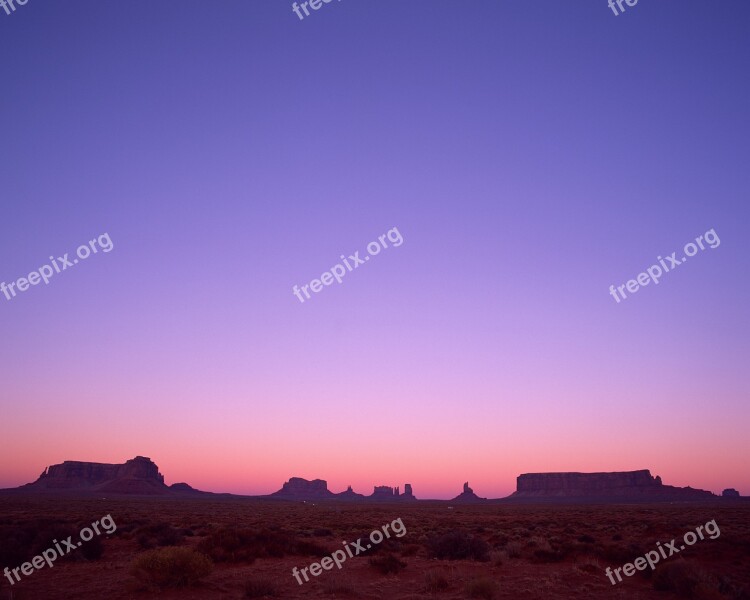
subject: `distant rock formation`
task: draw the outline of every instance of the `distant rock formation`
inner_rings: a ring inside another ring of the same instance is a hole
[[[722,497],[740,497],[740,493],[736,490],[732,488],[729,488],[722,491]]]
[[[176,483],[169,486],[169,489],[174,492],[182,493],[199,494],[208,494],[215,495],[208,492],[204,492],[197,490],[191,486],[183,482],[179,482],[181,483]]]
[[[399,496],[399,489],[387,486],[374,486],[374,493],[368,498],[376,500],[391,500]]]
[[[319,479],[310,481],[299,477],[292,477],[282,487],[282,489],[266,497],[302,501],[323,500],[328,499],[332,500],[353,501],[369,500],[380,501],[388,501],[417,500],[413,495],[411,485],[406,483],[404,494],[400,494],[399,487],[381,486],[374,486],[373,495],[367,496],[354,492],[351,486],[348,486],[346,491],[339,493],[334,493],[328,490],[326,481]]]
[[[652,477],[649,470],[626,472],[592,473],[540,473],[522,474],[517,479],[517,491],[509,497],[513,499],[531,498],[564,499],[576,498],[581,499],[599,499],[616,498],[634,500],[692,500],[716,498],[711,492],[694,489],[689,487],[683,488],[663,485],[660,477]]]
[[[399,487],[381,486],[374,486],[373,494],[366,498],[369,500],[380,501],[401,501],[416,500],[413,494],[411,484],[405,484],[405,493],[401,495]]]
[[[335,495],[336,499],[341,500],[347,500],[351,501],[356,500],[361,500],[365,498],[365,496],[361,494],[354,492],[351,486],[348,486],[346,491],[336,494]]]
[[[65,461],[61,464],[49,466],[36,481],[19,488],[28,491],[89,491],[98,493],[164,495],[170,493],[170,488],[164,484],[164,478],[159,471],[157,465],[147,457],[137,456],[123,464],[111,464],[75,461]]]
[[[486,501],[486,498],[481,498],[477,496],[466,481],[463,486],[463,492],[458,496],[451,500],[451,502],[458,503],[471,503],[482,502]]]
[[[326,481],[319,479],[312,480],[312,481],[297,477],[293,477],[283,484],[282,489],[270,495],[271,497],[295,500],[310,500],[331,499],[336,496],[328,490]]]

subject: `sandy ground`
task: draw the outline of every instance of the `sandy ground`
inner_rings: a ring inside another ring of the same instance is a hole
[[[333,598],[408,600],[420,598],[461,599],[469,598],[522,599],[603,598],[663,599],[686,597],[722,600],[750,599],[750,502],[731,501],[698,504],[543,506],[454,506],[439,503],[389,504],[288,503],[237,499],[69,498],[34,497],[0,494],[0,542],[9,548],[11,528],[47,518],[71,523],[78,527],[110,514],[118,526],[117,532],[103,540],[103,555],[96,561],[73,555],[53,567],[36,571],[11,587],[5,577],[0,585],[0,600],[113,599],[207,599],[244,598],[247,582],[267,581],[280,599]],[[234,563],[216,562],[212,572],[195,585],[174,589],[147,589],[132,573],[131,566],[135,558],[146,551],[138,532],[150,525],[167,525],[186,533],[177,545],[194,549],[212,533],[224,528],[258,530],[276,527],[331,552],[357,537],[400,518],[407,532],[388,547],[384,544],[376,556],[391,553],[407,565],[400,573],[384,575],[371,566],[369,556],[358,556],[300,586],[292,576],[292,567],[302,568],[320,560],[314,556],[292,555]],[[613,587],[603,569],[621,565],[711,520],[717,523],[722,534],[713,540],[707,538],[657,565],[655,571],[639,572]],[[439,560],[430,556],[430,539],[452,531],[464,532],[487,543],[490,560]],[[676,563],[688,568],[666,577]],[[668,591],[654,590],[659,581],[667,581]],[[445,589],[430,587],[442,577]],[[482,579],[489,590],[474,589]],[[16,564],[0,564],[0,568],[20,566]]]

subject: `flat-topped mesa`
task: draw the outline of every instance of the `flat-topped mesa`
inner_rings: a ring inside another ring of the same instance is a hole
[[[299,500],[332,498],[335,495],[327,489],[327,481],[319,479],[312,480],[312,481],[297,477],[293,477],[283,484],[282,489],[270,495],[272,497],[284,498],[288,499]]]
[[[661,486],[661,480],[653,477],[647,469],[629,472],[591,473],[564,472],[560,473],[541,473],[523,474],[517,477],[517,493],[552,493],[565,495],[569,492],[589,492],[593,493],[635,488],[655,488]]]
[[[653,477],[648,469],[626,472],[582,473],[575,472],[522,474],[517,479],[517,490],[510,498],[534,497],[539,498],[614,498],[637,499],[701,499],[713,497],[711,492],[689,488],[682,488],[663,485],[660,476]]]
[[[32,490],[60,490],[142,494],[166,494],[170,490],[164,483],[164,478],[159,471],[157,465],[147,457],[138,456],[121,464],[112,464],[77,461],[65,461],[61,464],[48,466],[36,481],[21,487]]]

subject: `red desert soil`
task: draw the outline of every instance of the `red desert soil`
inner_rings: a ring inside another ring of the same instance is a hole
[[[112,536],[103,536],[103,554],[98,560],[84,560],[77,549],[66,560],[32,573],[11,587],[5,576],[0,583],[0,600],[115,599],[190,599],[201,600],[258,597],[245,595],[248,582],[269,584],[279,599],[334,598],[406,600],[424,598],[451,600],[471,598],[520,599],[669,599],[683,597],[722,600],[750,599],[750,503],[739,501],[645,505],[530,505],[450,506],[442,503],[391,504],[299,503],[243,499],[76,498],[0,494],[0,543],[7,554],[24,534],[60,521],[74,526],[74,532],[109,513],[119,528]],[[193,586],[174,589],[148,589],[131,574],[131,563],[150,546],[165,544],[205,550],[209,546],[223,558],[238,557],[217,544],[223,530],[268,531],[268,540],[285,539],[321,555],[400,518],[407,534],[381,544],[375,557],[393,555],[407,566],[396,574],[382,574],[371,565],[369,556],[358,556],[300,586],[292,576],[292,567],[303,568],[321,559],[315,556],[281,552],[282,557],[264,556],[277,551],[256,544],[249,551],[265,557],[216,562],[212,572]],[[613,586],[604,574],[606,566],[616,568],[669,541],[714,519],[722,532],[716,539],[705,539],[657,565],[655,571],[640,572]],[[489,551],[488,561],[435,559],[429,556],[435,539],[452,531],[469,536]],[[11,569],[21,564],[0,564]]]

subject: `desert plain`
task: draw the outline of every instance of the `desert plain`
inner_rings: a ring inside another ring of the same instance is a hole
[[[750,598],[750,503],[743,500],[641,504],[529,504],[453,505],[443,501],[400,503],[297,502],[236,497],[196,498],[116,497],[0,493],[0,568],[14,568],[47,548],[53,538],[73,534],[108,514],[118,527],[111,535],[103,534],[54,563],[54,568],[43,567],[11,586],[5,576],[0,583],[0,600],[137,599],[343,598],[405,600],[427,598],[454,600],[469,598],[550,600],[571,598],[667,600],[673,598],[744,600]],[[713,519],[721,530],[714,540],[706,537],[683,551],[612,586],[604,570],[623,566],[649,551]],[[300,585],[292,575],[292,568],[301,569],[398,518],[406,532],[385,541]]]

